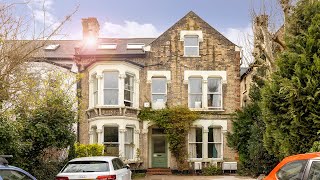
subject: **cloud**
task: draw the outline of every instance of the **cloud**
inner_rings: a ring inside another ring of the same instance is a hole
[[[252,26],[253,25],[249,24],[245,27],[239,28],[228,28],[224,31],[222,31],[222,34],[228,38],[231,41],[242,48],[243,65],[241,66],[247,66],[254,61],[252,54],[253,46],[253,35]]]
[[[32,1],[27,1],[29,6],[35,8],[39,9],[52,10],[53,0],[30,0]]]
[[[31,1],[26,1],[28,4],[29,9],[32,11],[34,17],[37,24],[41,26],[45,25],[44,29],[45,28],[48,28],[52,30],[56,29],[59,25],[59,23],[58,19],[54,16],[53,11],[54,11],[53,6],[54,1],[52,0],[29,0]]]
[[[124,24],[115,24],[111,22],[105,22],[101,31],[101,35],[105,37],[118,37],[116,38],[125,37],[129,38],[144,37],[157,37],[161,34],[160,33],[153,24],[139,24],[138,22],[132,21],[127,21],[129,20],[125,21],[124,20]]]

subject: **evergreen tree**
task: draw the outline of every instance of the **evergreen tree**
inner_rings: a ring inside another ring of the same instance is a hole
[[[281,55],[277,61],[277,71],[272,75],[270,80],[263,89],[262,94],[262,109],[266,130],[264,136],[264,143],[270,153],[275,155],[280,159],[291,154],[304,153],[309,151],[314,141],[318,140],[319,135],[317,133],[320,129],[320,33],[320,0],[300,0],[297,4],[290,17],[286,31],[286,41],[287,49]]]
[[[260,67],[255,70],[252,83],[249,94],[251,102],[249,105],[240,110],[235,113],[235,118],[233,121],[233,133],[227,135],[228,141],[228,145],[239,152],[240,169],[241,174],[249,174],[255,176],[262,174],[268,174],[276,164],[278,162],[276,158],[268,153],[263,144],[263,133],[265,130],[265,124],[263,120],[261,110],[260,108],[261,94],[260,90],[265,84],[261,77],[266,77],[266,67]]]

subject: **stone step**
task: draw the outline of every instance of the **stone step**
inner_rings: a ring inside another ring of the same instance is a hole
[[[147,174],[150,175],[171,175],[172,173],[170,168],[150,168],[147,170]]]

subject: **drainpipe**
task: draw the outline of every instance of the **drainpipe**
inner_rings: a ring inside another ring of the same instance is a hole
[[[77,81],[77,96],[78,102],[77,100],[78,104],[77,119],[77,142],[80,142],[80,118],[81,106],[80,108],[81,103],[80,103],[82,95],[81,91],[81,87],[82,79],[80,76],[78,83]],[[77,65],[78,68],[78,75],[82,74],[79,72],[80,70],[80,65]]]

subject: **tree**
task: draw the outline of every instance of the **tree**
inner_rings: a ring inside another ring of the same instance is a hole
[[[37,24],[33,15],[18,10],[22,8],[28,9],[28,6],[31,1],[25,1],[21,3],[10,3],[0,2],[0,132],[0,154],[12,154],[15,158],[9,159],[10,163],[26,169],[30,171],[40,179],[53,179],[60,168],[62,153],[66,154],[66,149],[74,144],[75,136],[72,126],[75,121],[75,102],[74,96],[70,96],[68,89],[65,88],[65,77],[53,72],[45,71],[43,75],[36,72],[30,68],[31,61],[44,59],[40,52],[49,43],[51,39],[57,37],[62,27],[71,17],[77,10],[77,9],[58,22],[51,24],[46,24],[45,0],[43,2],[43,24]],[[53,164],[47,160],[60,160]]]
[[[292,11],[293,0],[279,0],[278,2],[282,9],[283,17],[283,23],[281,27],[275,32],[271,27],[270,20],[269,21],[270,16],[265,11],[257,15],[253,10],[252,16],[254,40],[253,45],[253,54],[255,62],[250,66],[256,67],[263,66],[267,68],[267,73],[265,77],[261,77],[259,78],[268,79],[269,75],[276,71],[276,64],[277,52],[282,51],[286,49],[286,45],[284,41],[283,34],[284,30],[286,29],[288,17]],[[276,22],[275,22],[272,23],[273,27]]]
[[[28,100],[35,101],[32,107],[26,108],[24,103],[15,107],[16,122],[22,127],[17,135],[23,148],[17,161],[13,162],[13,164],[17,164],[27,170],[36,175],[44,172],[36,170],[40,163],[44,166],[52,161],[61,163],[66,157],[63,157],[67,149],[74,145],[75,139],[75,134],[73,126],[76,121],[75,105],[76,105],[75,97],[71,95],[65,85],[66,77],[56,73],[54,74],[48,74],[47,79],[41,80],[41,92],[37,94],[38,96]],[[28,97],[27,93],[22,93],[19,98]],[[57,166],[55,171],[55,174],[59,167]],[[46,175],[41,178],[48,178]]]
[[[277,55],[287,47],[283,39],[283,31],[287,25],[286,18],[291,12],[292,2],[289,0],[279,0],[284,16],[283,26],[278,31],[274,32],[269,17],[265,11],[257,15],[253,10],[252,17],[254,38],[253,45],[253,51],[254,63],[250,65],[252,76],[252,81],[249,94],[249,105],[235,113],[233,124],[233,132],[228,134],[228,145],[239,152],[239,158],[241,170],[242,173],[256,176],[262,173],[265,174],[269,173],[277,163],[278,159],[273,154],[268,152],[264,145],[263,137],[266,127],[262,114],[261,107],[261,90],[269,79],[271,74],[277,70],[276,61]]]
[[[44,23],[43,27],[32,28],[36,26],[34,18],[16,11],[21,5],[28,10],[28,2],[22,3],[13,3],[9,4],[0,2],[0,7],[0,112],[4,113],[8,108],[16,99],[16,95],[22,90],[26,88],[25,83],[28,80],[33,79],[32,74],[26,73],[26,62],[32,61],[39,51],[41,49],[48,44],[49,40],[53,38],[58,34],[62,27],[76,11],[77,9],[69,15],[64,18],[61,22],[54,26],[51,24],[47,25]],[[44,10],[44,22],[46,16]]]
[[[277,71],[273,73],[270,80],[263,89],[262,96],[262,110],[266,127],[266,131],[264,135],[264,142],[269,152],[276,155],[279,159],[292,154],[308,152],[312,146],[314,141],[318,140],[319,137],[317,133],[320,129],[320,50],[320,45],[319,41],[320,37],[320,2],[317,0],[301,0],[293,10],[292,14],[289,15],[286,31],[286,49],[277,60]]]
[[[273,155],[270,155],[264,146],[263,141],[263,134],[265,130],[265,124],[263,120],[260,106],[261,96],[260,88],[264,86],[265,81],[258,77],[265,76],[266,72],[266,68],[258,67],[255,75],[253,75],[253,81],[250,90],[249,95],[251,102],[245,107],[241,110],[239,110],[235,113],[233,121],[232,133],[228,133],[227,137],[229,146],[236,150],[239,154],[240,168],[239,172],[243,174],[248,174],[253,176],[257,176],[262,173],[265,174],[269,173],[278,161]]]

